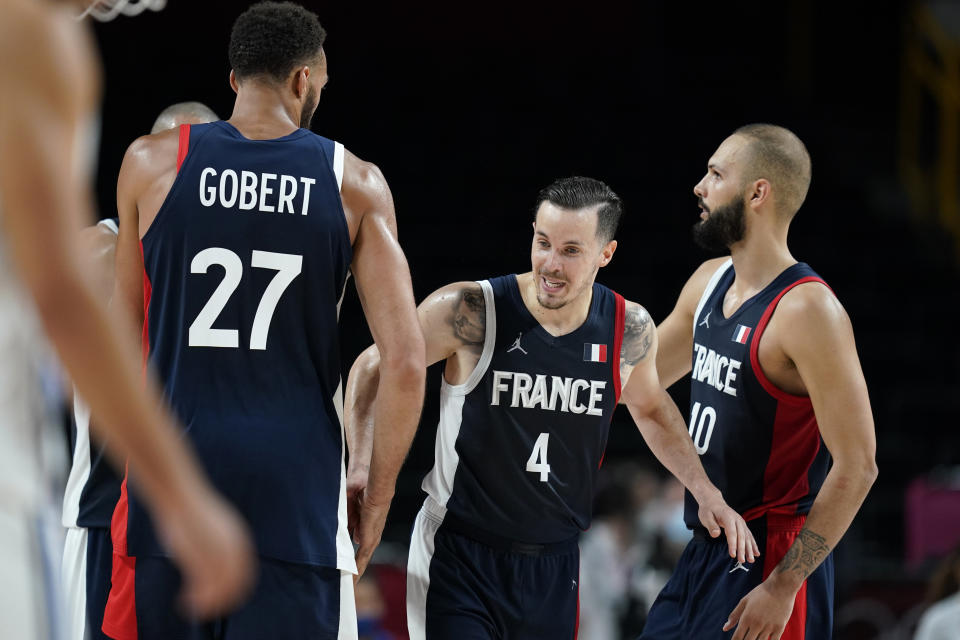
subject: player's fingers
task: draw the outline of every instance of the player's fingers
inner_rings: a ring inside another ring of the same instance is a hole
[[[728,631],[737,625],[739,622],[745,607],[746,602],[744,597],[738,604],[728,617],[728,619],[721,630]]]
[[[736,558],[740,537],[738,529],[735,522],[725,521],[723,524],[725,534],[728,546],[728,553],[731,558]]]
[[[713,512],[707,511],[701,520],[703,525],[709,533],[711,537],[715,538],[719,536],[721,532],[720,524],[718,522]]]
[[[746,529],[745,525],[741,519],[737,518],[736,527],[738,532],[737,549],[737,556],[738,562],[743,563],[746,559]]]

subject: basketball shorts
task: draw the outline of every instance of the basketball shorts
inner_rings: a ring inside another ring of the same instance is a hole
[[[61,567],[61,576],[66,604],[70,640],[103,640],[107,638],[101,631],[103,615],[110,589],[113,550],[109,527],[72,527],[67,529]]]
[[[259,557],[259,573],[253,595],[234,612],[213,621],[198,621],[183,616],[178,600],[181,589],[181,575],[169,558],[157,557],[135,558],[114,554],[114,577],[102,628],[107,636],[115,640],[252,640],[266,638],[308,638],[320,640],[357,640],[357,625],[352,573],[330,568],[283,562]]]
[[[731,638],[735,630],[723,632],[722,628],[739,601],[772,572],[794,541],[805,520],[804,516],[787,517],[767,515],[748,523],[762,553],[755,564],[739,563],[729,555],[725,537],[709,538],[706,533],[697,531],[684,551],[672,576],[661,592],[650,610],[641,640],[718,640]],[[780,640],[831,640],[833,624],[833,562],[831,554],[808,578],[796,595],[793,613]]]
[[[0,639],[60,640],[66,637],[66,621],[57,572],[63,541],[59,536],[62,528],[52,515],[42,515],[0,507],[0,609]]]
[[[513,542],[478,531],[459,521],[429,498],[416,519],[412,536],[407,575],[407,605],[408,627],[411,640],[561,640],[576,638],[578,617],[579,551],[576,539],[550,545],[536,545]]]

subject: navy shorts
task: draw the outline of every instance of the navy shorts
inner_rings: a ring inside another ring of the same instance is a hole
[[[407,614],[411,640],[560,640],[576,638],[578,617],[579,551],[576,539],[549,545],[530,545],[506,541],[466,527],[447,513],[442,522],[425,507],[418,515],[412,536],[407,578]]]
[[[357,628],[353,594],[353,575],[336,569],[283,562],[260,557],[257,584],[249,599],[237,610],[222,618],[206,622],[192,620],[181,615],[178,603],[181,587],[181,575],[169,559],[160,557],[131,558],[115,555],[114,562],[126,562],[133,565],[134,601],[113,592],[104,618],[103,631],[113,640],[250,640],[266,638],[308,638],[322,640],[336,640],[340,638],[356,638]]]
[[[768,515],[748,523],[762,553],[755,564],[740,564],[730,557],[724,535],[712,540],[704,533],[696,534],[684,551],[670,580],[663,589],[650,610],[641,640],[718,640],[731,638],[735,630],[723,632],[722,627],[740,600],[770,574],[789,549],[803,525],[805,516],[784,517]],[[831,554],[808,578],[797,594],[792,615],[780,640],[828,640],[832,637],[834,601],[833,559]]]
[[[109,528],[92,527],[87,529],[87,554],[86,605],[87,619],[91,639],[96,640],[106,639],[101,630],[102,620],[110,588],[113,547]]]

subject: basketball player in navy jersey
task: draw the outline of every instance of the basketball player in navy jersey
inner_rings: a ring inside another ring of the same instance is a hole
[[[730,252],[730,257],[706,261],[687,282],[673,311],[658,328],[660,343],[657,365],[661,381],[668,386],[692,371],[690,434],[711,480],[750,525],[763,553],[763,566],[749,567],[731,561],[700,529],[693,500],[687,496],[686,522],[696,532],[674,574],[651,609],[642,638],[648,639],[827,640],[832,636],[833,574],[831,552],[855,516],[877,474],[873,418],[849,318],[831,290],[810,267],[794,259],[787,246],[789,224],[805,199],[811,176],[811,160],[803,143],[789,130],[764,123],[744,126],[724,141],[709,160],[706,176],[694,187],[703,219],[694,228],[696,240],[707,249]]]
[[[532,272],[477,282],[457,282],[432,293],[418,308],[430,363],[444,361],[435,466],[422,484],[428,495],[414,527],[408,565],[408,624],[412,639],[555,639],[575,637],[578,615],[579,533],[589,526],[596,477],[603,458],[611,417],[618,402],[627,406],[654,454],[697,496],[701,523],[716,537],[725,529],[729,557],[752,563],[757,550],[743,523],[705,476],[676,405],[660,386],[655,367],[657,330],[644,308],[595,282],[598,270],[610,262],[618,245],[614,237],[622,210],[620,198],[606,185],[592,178],[574,177],[557,181],[539,192],[531,252]],[[372,346],[354,364],[348,384],[347,407],[353,452],[363,453],[378,381],[378,353]]]
[[[73,405],[72,464],[64,492],[62,523],[67,530],[64,542],[61,575],[67,609],[68,636],[77,640],[106,638],[101,631],[102,617],[110,587],[113,548],[110,537],[110,520],[120,492],[120,478],[107,459],[104,446],[90,436],[90,412],[85,402],[75,394]],[[81,249],[99,301],[106,306],[113,294],[116,245],[118,232],[118,218],[108,218],[81,231]],[[198,124],[218,120],[216,113],[200,102],[180,102],[167,107],[156,118],[150,133],[156,133],[185,124]]]
[[[99,92],[98,62],[87,31],[74,20],[82,3],[61,3],[33,0],[0,0],[0,84],[4,93],[0,105],[0,281],[0,463],[0,638],[45,638],[60,633],[63,611],[57,597],[56,562],[41,522],[51,497],[39,445],[44,416],[35,376],[37,360],[49,338],[74,382],[100,417],[100,434],[108,437],[116,460],[127,456],[142,469],[139,478],[165,542],[185,571],[185,604],[202,613],[219,610],[243,596],[253,571],[249,542],[239,518],[211,491],[194,459],[177,434],[178,426],[162,405],[155,384],[141,380],[133,352],[108,320],[84,274],[77,247],[77,231],[92,216],[89,176],[97,143],[95,117]]]
[[[234,23],[230,40],[231,84],[237,95],[231,119],[143,137],[129,147],[118,180],[117,302],[143,325],[143,345],[173,407],[214,482],[251,523],[260,560],[260,580],[249,603],[208,626],[180,616],[174,600],[178,575],[156,542],[134,486],[128,482],[113,519],[112,533],[121,571],[115,571],[102,629],[112,638],[356,638],[353,575],[363,571],[381,535],[397,475],[418,423],[425,378],[424,351],[407,264],[397,241],[395,213],[388,185],[378,169],[307,129],[327,79],[324,33],[316,15],[292,3],[262,2],[249,7]],[[369,325],[386,358],[370,475],[354,532],[360,546],[355,553],[348,535],[337,315],[348,269],[353,273]]]

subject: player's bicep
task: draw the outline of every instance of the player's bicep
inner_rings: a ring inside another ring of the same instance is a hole
[[[657,371],[658,336],[657,331],[649,314],[642,306],[631,302],[626,302],[624,329],[620,357],[620,373],[624,386],[621,393],[621,402],[644,413],[653,400],[658,397],[661,389]]]
[[[442,287],[428,296],[418,307],[418,314],[426,343],[427,365],[433,364],[448,358],[458,350],[465,347],[475,350],[482,349],[486,334],[486,306],[481,286],[474,282],[459,282]]]
[[[114,275],[115,279],[112,306],[133,321],[135,328],[140,329],[144,321],[143,292],[144,267],[139,235],[139,220],[136,197],[136,174],[134,164],[135,158],[129,149],[119,173],[117,189],[118,233],[115,255]]]
[[[849,318],[838,301],[827,291],[807,292],[802,309],[787,316],[792,331],[785,333],[783,345],[785,354],[794,363],[810,397],[824,442],[835,459],[851,456],[867,455],[872,459],[875,452],[875,437],[873,420],[867,388],[857,354],[852,327]]]
[[[693,347],[692,315],[685,313],[683,309],[675,308],[671,314],[657,327],[657,334],[659,338],[659,347],[656,359],[656,364],[661,384],[667,388],[685,376],[691,369],[691,355]]]

